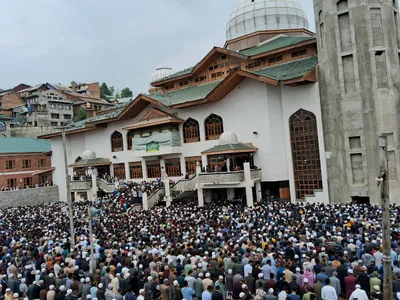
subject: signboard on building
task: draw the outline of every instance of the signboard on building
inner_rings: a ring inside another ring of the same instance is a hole
[[[146,152],[157,152],[159,151],[159,147],[160,147],[158,142],[153,142],[146,144]]]

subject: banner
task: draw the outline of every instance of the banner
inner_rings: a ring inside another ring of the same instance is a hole
[[[157,142],[152,142],[147,144],[146,145],[146,152],[158,152],[159,150],[159,143]]]

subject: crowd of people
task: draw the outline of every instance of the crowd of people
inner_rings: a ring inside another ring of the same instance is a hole
[[[377,206],[350,204],[311,205],[282,202],[267,202],[257,203],[254,208],[248,208],[236,203],[214,203],[201,207],[191,204],[176,203],[170,207],[156,207],[149,211],[129,211],[134,185],[128,185],[116,191],[112,197],[101,199],[93,204],[101,213],[93,222],[95,267],[90,271],[90,244],[88,208],[90,203],[73,203],[76,244],[71,245],[68,212],[65,204],[59,203],[1,209],[0,214],[0,243],[2,247],[0,265],[0,296],[7,300],[23,299],[58,300],[94,299],[99,300],[184,300],[251,300],[295,300],[382,299],[382,241],[381,208]],[[393,271],[393,299],[400,299],[399,228],[400,207],[392,206],[391,262]]]

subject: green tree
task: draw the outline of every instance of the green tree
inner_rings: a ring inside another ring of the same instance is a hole
[[[76,121],[81,121],[87,119],[88,117],[87,111],[83,108],[82,108],[78,110],[76,116]]]
[[[121,96],[122,98],[131,97],[133,96],[133,92],[127,87],[121,90]]]
[[[102,99],[106,99],[108,97],[112,96],[112,94],[110,90],[105,82],[104,81],[100,87],[100,96]]]
[[[115,91],[115,90],[114,86],[110,86],[109,89],[109,90],[111,94],[110,96],[113,96]]]
[[[77,85],[78,84],[74,81],[71,81],[70,86],[73,87]]]

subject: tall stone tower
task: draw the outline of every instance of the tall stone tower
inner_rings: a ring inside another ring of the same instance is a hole
[[[391,202],[400,203],[400,157],[400,132],[399,128],[400,118],[399,79],[400,40],[399,35],[398,0],[314,0],[314,6],[318,45],[320,98],[321,102],[328,173],[329,190],[331,202],[346,202],[351,199],[360,200],[369,200],[373,203],[379,203],[379,192],[375,179],[379,172],[378,135],[387,134],[389,165],[390,195]]]

